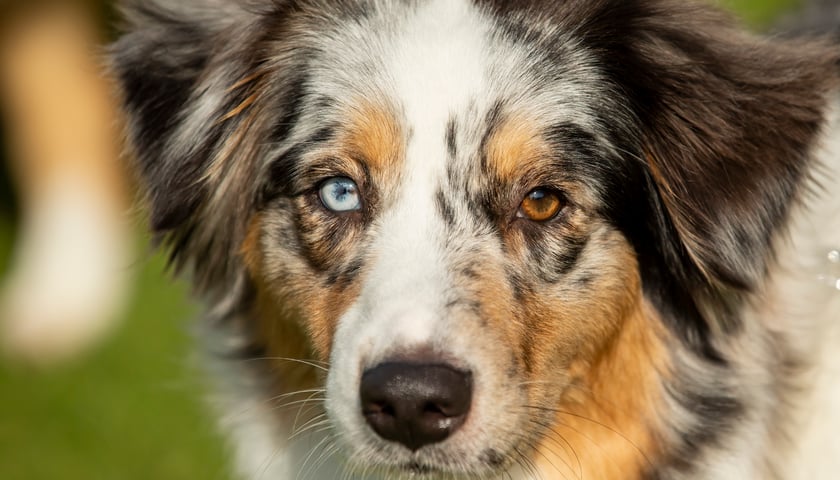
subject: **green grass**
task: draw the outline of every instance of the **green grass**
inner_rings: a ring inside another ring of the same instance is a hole
[[[197,376],[188,363],[189,354],[188,321],[197,311],[185,301],[185,286],[163,278],[164,261],[158,256],[139,261],[135,267],[138,279],[137,294],[123,326],[112,340],[88,357],[54,372],[40,373],[0,365],[0,478],[26,480],[81,479],[92,480],[205,479],[228,479],[224,452],[214,430],[214,421],[200,399],[202,388]],[[8,252],[11,236],[9,226],[0,224],[0,252]]]
[[[779,13],[793,9],[798,5],[802,4],[802,0],[719,0],[719,4],[736,11],[744,20],[748,24],[757,28],[768,26]]]
[[[135,300],[121,330],[107,344],[87,358],[57,372],[41,373],[17,370],[0,364],[0,480],[179,480],[183,479],[222,480],[228,478],[226,456],[214,429],[214,423],[201,400],[203,390],[197,374],[188,365],[190,342],[187,330],[196,309],[185,300],[186,286],[170,281],[164,273],[164,262],[158,255],[138,260],[135,267],[138,278]],[[778,9],[796,4],[795,0],[723,0],[725,5],[738,7],[750,25],[763,27]],[[0,272],[4,271],[12,239],[12,226],[0,215]]]

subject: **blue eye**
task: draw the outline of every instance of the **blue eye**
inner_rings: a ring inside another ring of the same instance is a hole
[[[321,185],[319,192],[319,196],[322,203],[328,210],[339,213],[346,212],[357,211],[361,209],[361,198],[359,193],[357,184],[351,179],[344,177],[335,177],[327,180]]]

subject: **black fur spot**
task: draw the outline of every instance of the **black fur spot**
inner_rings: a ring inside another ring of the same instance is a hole
[[[336,285],[342,288],[355,280],[361,272],[364,265],[364,259],[361,257],[357,257],[348,264],[343,266],[339,269],[330,271],[327,278],[327,285]]]
[[[501,453],[493,449],[489,449],[482,453],[481,458],[483,463],[492,468],[499,468],[503,466],[506,461],[506,457]]]
[[[447,124],[446,128],[445,141],[449,157],[454,159],[457,155],[457,126],[455,118],[450,118]]]
[[[446,225],[451,229],[456,228],[456,214],[450,202],[447,198],[443,190],[438,190],[436,194],[436,204],[439,212]]]
[[[265,202],[271,201],[279,196],[292,197],[303,193],[296,188],[295,180],[297,176],[297,170],[303,155],[309,150],[334,138],[337,126],[326,125],[316,131],[306,139],[291,146],[278,158],[272,162],[269,168],[268,181],[263,194]]]
[[[555,283],[564,279],[577,265],[581,255],[587,244],[586,239],[565,236],[562,241],[555,242],[547,240],[544,235],[539,235],[529,241],[529,250],[536,273],[541,280],[547,283]]]

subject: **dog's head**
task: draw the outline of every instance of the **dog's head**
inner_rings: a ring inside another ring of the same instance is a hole
[[[262,373],[270,390],[282,393],[325,383],[329,432],[342,456],[363,469],[478,476],[503,472],[515,464],[538,471],[546,463],[561,471],[619,472],[625,479],[693,445],[667,417],[685,401],[718,406],[721,419],[740,410],[725,387],[706,396],[688,383],[672,353],[677,347],[697,365],[725,368],[716,341],[740,327],[737,313],[744,294],[760,283],[771,255],[771,245],[807,173],[809,152],[820,128],[837,55],[821,44],[772,43],[738,32],[723,15],[682,2],[614,0],[523,1],[474,0],[380,1],[267,0],[246,2],[195,0],[168,7],[140,1],[128,10],[129,32],[114,46],[115,72],[123,90],[138,167],[148,192],[154,228],[209,299],[229,306],[265,357],[279,359]],[[322,380],[302,373],[280,357],[328,360],[330,373]]]

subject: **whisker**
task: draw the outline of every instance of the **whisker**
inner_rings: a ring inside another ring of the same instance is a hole
[[[551,453],[557,457],[570,472],[578,479],[582,479],[583,475],[583,468],[582,463],[578,454],[571,443],[563,435],[551,435],[545,437],[545,441],[551,442],[544,447]],[[574,468],[571,463],[565,459],[565,455],[558,455],[557,451],[551,448],[551,444],[559,446],[567,456],[569,454],[574,457],[577,469]],[[528,419],[529,422],[546,429],[551,429],[552,425],[542,422],[537,419]],[[551,460],[551,459],[540,450],[536,452],[548,461],[556,472],[563,473]],[[563,444],[558,443],[559,439]]]
[[[268,473],[271,466],[275,459],[280,453],[283,449],[283,447],[277,447],[273,449],[273,450],[262,463],[259,469],[259,474],[258,472],[257,478],[264,478]]]
[[[300,471],[302,474],[301,478],[305,480],[309,478],[309,476],[318,472],[314,472],[315,464],[309,464],[313,456],[316,452],[320,450],[324,443],[330,441],[330,436],[326,436],[318,442],[314,447],[310,448],[309,454],[306,457],[300,467]]]
[[[264,357],[259,357],[249,358],[242,360],[245,362],[272,361],[286,361],[294,363],[297,363],[315,368],[325,372],[329,371],[330,364],[328,362],[324,362],[312,359],[302,359],[287,357],[282,357],[266,356]]]
[[[535,407],[540,408],[560,414],[584,420],[601,427],[618,436],[632,446],[639,454],[643,455],[648,464],[651,464],[644,452],[634,441],[618,430],[604,423],[583,415],[567,411],[545,407]]]
[[[287,409],[294,406],[310,404],[317,403],[321,403],[326,399],[322,398],[309,398],[291,401],[280,404],[274,405],[273,409],[278,411]]]
[[[289,436],[289,441],[293,440],[307,433],[315,433],[317,429],[325,425],[329,424],[329,420],[324,413],[320,415],[316,416],[307,422]]]
[[[335,456],[339,452],[339,448],[337,444],[332,436],[327,436],[329,439],[328,443],[322,448],[322,453],[316,461],[314,465],[314,472],[321,470],[325,463]],[[343,472],[347,470],[342,467]]]
[[[297,428],[297,425],[302,415],[304,410],[303,410],[306,405],[311,402],[316,402],[316,399],[313,399],[317,393],[312,393],[305,401],[301,403],[296,415],[292,423],[292,429],[293,433]],[[312,410],[307,408],[307,413]],[[323,402],[318,402],[321,403]]]
[[[332,429],[332,426],[328,420],[324,422],[324,425],[313,426],[311,432],[309,433],[316,434],[322,433]]]
[[[541,473],[540,475],[539,470],[533,460],[523,453],[518,447],[514,447],[513,450],[517,458],[515,459],[516,463],[522,467],[528,475],[535,477],[542,478]]]
[[[298,390],[277,395],[270,397],[269,400],[277,400],[291,396],[295,395],[315,393],[326,393],[326,389],[322,388],[317,388],[315,389],[306,389]]]
[[[626,442],[640,455],[648,466],[652,466],[653,464],[645,452],[631,439],[620,431],[604,423],[589,417],[571,412],[555,408],[530,405],[525,405],[521,408],[545,411],[561,415],[565,415],[591,423],[602,428],[615,435]],[[600,444],[584,433],[567,423],[562,423],[561,425],[573,431],[589,442],[603,452],[607,452]]]

